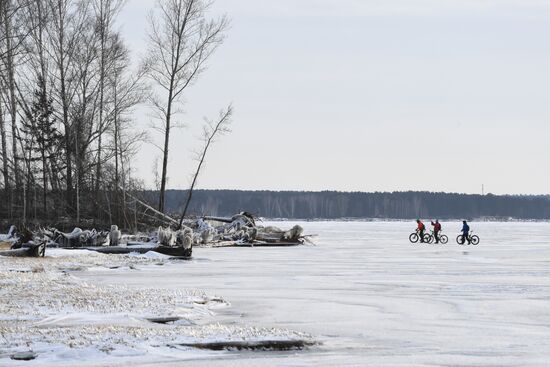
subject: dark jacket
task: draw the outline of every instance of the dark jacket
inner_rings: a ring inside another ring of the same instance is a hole
[[[470,230],[470,228],[468,224],[466,223],[463,224],[462,232],[464,233],[468,233]]]

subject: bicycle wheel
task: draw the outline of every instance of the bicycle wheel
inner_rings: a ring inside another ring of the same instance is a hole
[[[435,238],[433,235],[428,234],[425,236],[429,236],[428,240],[425,242],[429,242],[427,243],[432,244],[434,242]]]
[[[433,241],[433,237],[429,234],[425,234],[424,237],[424,242],[427,243],[431,243]]]
[[[417,243],[419,241],[419,237],[417,233],[412,233],[409,237],[410,242],[413,243]]]
[[[457,244],[462,245],[464,244],[463,235],[458,235],[456,239]]]
[[[479,237],[477,235],[473,235],[471,238],[471,241],[472,245],[478,245],[480,241]]]
[[[448,236],[444,235],[442,235],[441,234],[440,239],[441,244],[447,244],[448,242]]]

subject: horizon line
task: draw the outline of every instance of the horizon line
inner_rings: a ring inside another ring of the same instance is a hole
[[[248,192],[266,192],[289,193],[340,193],[344,194],[348,193],[373,194],[388,194],[411,193],[460,195],[477,196],[492,196],[511,197],[515,196],[530,197],[550,197],[550,193],[546,194],[496,194],[489,192],[483,194],[479,193],[451,192],[443,191],[415,190],[405,190],[383,191],[371,191],[349,190],[336,190],[332,189],[320,190],[309,190],[305,189],[303,190],[295,189],[291,190],[287,189],[283,190],[269,189],[238,189],[202,188],[200,189],[195,189],[192,191],[225,191]],[[187,191],[190,189],[172,188],[170,189],[166,189],[166,192],[171,191]],[[150,189],[149,188],[141,190],[143,191],[157,192],[161,190],[157,189]]]

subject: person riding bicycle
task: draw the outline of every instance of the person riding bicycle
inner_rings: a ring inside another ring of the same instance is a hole
[[[424,241],[424,236],[425,226],[420,219],[418,219],[416,220],[417,224],[417,231],[419,235],[420,239],[420,242],[423,243]]]
[[[463,232],[462,244],[464,244],[467,240],[469,245],[471,242],[469,236],[470,228],[466,221],[463,221],[462,234]]]
[[[431,225],[435,228],[433,229],[434,233],[434,236],[436,244],[438,244],[440,239],[439,234],[440,230],[441,232],[442,227],[438,220],[436,220],[435,223],[432,221],[431,220]]]

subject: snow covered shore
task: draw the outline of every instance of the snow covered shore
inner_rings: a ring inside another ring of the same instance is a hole
[[[77,275],[90,270],[121,273],[138,271],[142,268],[163,266],[175,262],[166,257],[152,253],[140,256],[105,255],[86,251],[50,250],[46,258],[0,258],[0,365],[46,365],[73,364],[77,361],[101,365],[138,357],[140,361],[157,360],[163,356],[177,357],[181,359],[196,358],[214,353],[199,351],[186,345],[198,343],[280,340],[299,340],[310,339],[308,335],[283,329],[259,328],[237,324],[223,325],[218,322],[216,310],[230,307],[230,303],[222,298],[210,295],[196,289],[182,289],[130,288],[120,284],[100,285],[81,280]],[[16,361],[12,358],[35,357],[32,361]]]

